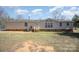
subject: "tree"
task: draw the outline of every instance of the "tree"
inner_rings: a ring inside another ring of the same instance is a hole
[[[61,8],[58,8],[52,12],[52,17],[57,20],[58,19],[64,19],[66,17],[62,16],[62,12],[64,9],[64,7]]]
[[[72,20],[76,22],[77,21],[79,21],[79,16],[78,15],[74,15],[72,19]]]
[[[8,14],[3,7],[0,7],[0,30],[4,29],[5,27],[5,21],[9,21],[10,20],[10,16],[9,18]]]
[[[74,15],[72,19],[73,22],[74,20],[74,24],[75,30],[78,24],[77,22],[79,21],[79,16],[78,15]]]
[[[0,30],[4,30],[5,26],[4,22],[0,21]]]
[[[17,15],[17,20],[23,20],[24,19],[22,15]]]
[[[4,20],[10,20],[10,17],[4,8],[5,7],[0,7],[0,20],[6,21]]]

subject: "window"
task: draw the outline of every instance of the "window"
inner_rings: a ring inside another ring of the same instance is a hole
[[[45,23],[45,28],[52,28],[53,26],[53,24],[51,23]]]
[[[62,26],[62,23],[60,21],[60,26]]]
[[[25,26],[28,26],[27,22],[25,22]]]
[[[47,23],[45,23],[45,28],[47,28]]]
[[[50,23],[46,24],[48,25],[48,28],[50,28]]]
[[[51,28],[53,27],[53,23],[50,24]]]
[[[67,26],[69,26],[69,23],[67,21]]]

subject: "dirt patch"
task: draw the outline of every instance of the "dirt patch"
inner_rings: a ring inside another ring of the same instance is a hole
[[[49,46],[43,46],[39,44],[32,41],[27,41],[25,42],[21,42],[17,44],[13,47],[13,51],[18,52],[51,52],[55,51],[54,48],[55,47]]]

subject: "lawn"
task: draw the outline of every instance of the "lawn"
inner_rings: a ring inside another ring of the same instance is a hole
[[[50,46],[54,47],[55,51],[79,51],[78,47],[79,49],[78,45],[79,47],[79,33],[75,34],[77,33],[70,33],[66,34],[68,33],[58,32],[19,32],[5,31],[1,31],[0,34],[0,50],[1,52],[4,51],[2,52],[7,51],[5,52],[9,51],[7,52],[12,51],[11,49],[17,44],[20,42],[24,42],[29,40],[35,42],[33,43],[38,43],[38,44],[46,46]]]

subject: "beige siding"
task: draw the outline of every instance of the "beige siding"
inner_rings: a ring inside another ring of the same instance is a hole
[[[6,25],[6,29],[25,29],[24,22],[7,22]]]
[[[30,26],[38,28],[36,27],[39,27],[41,29],[73,29],[73,22],[69,22],[69,26],[67,26],[67,22],[62,22],[62,26],[60,26],[60,22],[52,21],[47,21],[47,23],[52,23],[53,25],[53,27],[51,28],[46,28],[45,25],[46,21],[31,21],[27,22],[28,24],[28,26],[25,26],[25,22],[6,22],[5,30],[6,29],[25,29],[29,30]]]

